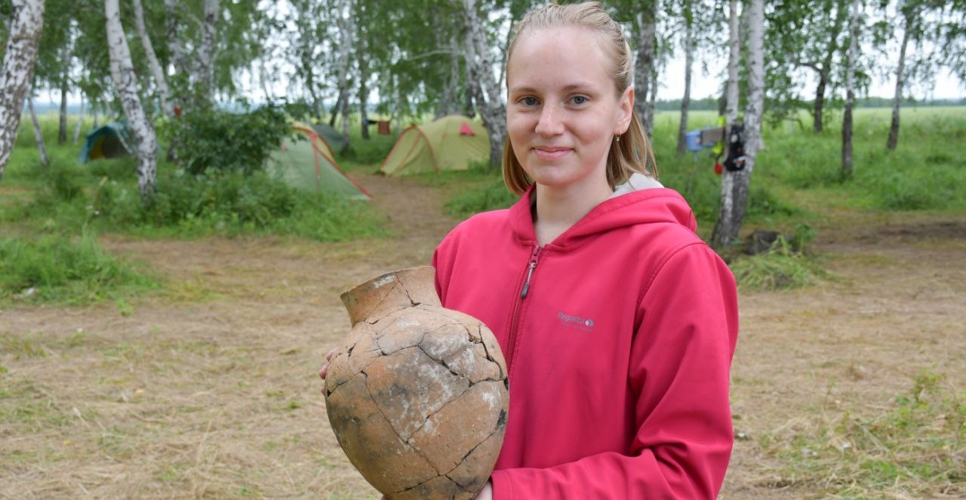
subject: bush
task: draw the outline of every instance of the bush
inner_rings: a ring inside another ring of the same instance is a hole
[[[248,174],[262,170],[269,155],[291,131],[287,118],[281,106],[270,103],[250,111],[237,113],[215,108],[187,112],[179,119],[166,122],[162,128],[163,132],[177,138],[180,144],[177,153],[183,169],[193,175],[200,175],[215,171],[238,171]]]
[[[157,190],[146,209],[141,203],[135,186],[114,181],[100,182],[96,192],[92,215],[105,227],[126,228],[135,232],[145,232],[159,229],[163,232],[191,236],[211,234],[233,235],[245,233],[273,233],[295,235],[322,241],[338,241],[384,234],[384,222],[367,203],[297,190],[263,172],[246,175],[239,172],[213,172],[202,175],[175,174],[159,178]]]

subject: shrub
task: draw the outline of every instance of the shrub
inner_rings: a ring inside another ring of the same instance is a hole
[[[177,138],[179,145],[177,153],[183,169],[194,176],[216,171],[234,170],[249,174],[263,169],[266,160],[273,149],[277,148],[283,138],[291,132],[283,107],[270,103],[252,110],[248,110],[238,113],[215,108],[187,112],[179,119],[166,122],[162,128],[163,132]]]

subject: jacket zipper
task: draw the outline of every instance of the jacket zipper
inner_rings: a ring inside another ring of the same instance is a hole
[[[523,301],[527,296],[530,290],[532,275],[538,263],[538,257],[542,248],[538,245],[535,245],[530,257],[527,270],[526,278],[519,297],[516,302],[513,313],[511,327],[509,334],[509,347],[506,358],[508,374],[509,373],[515,351],[517,339],[517,334],[521,317],[521,312],[523,305]]]

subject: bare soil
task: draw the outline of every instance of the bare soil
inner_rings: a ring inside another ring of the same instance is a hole
[[[341,291],[383,272],[428,263],[439,239],[459,221],[441,215],[443,193],[410,180],[355,174],[391,220],[397,236],[383,240],[327,244],[275,239],[218,239],[198,241],[146,241],[112,236],[101,239],[108,251],[142,263],[169,282],[165,292],[155,297],[81,308],[16,307],[0,311],[0,499],[86,498],[238,498],[249,497],[353,499],[379,498],[347,461],[328,426],[317,373],[326,352],[346,334],[350,325],[339,298]],[[844,214],[820,228],[814,247],[834,278],[801,291],[741,294],[741,332],[733,369],[732,401],[739,438],[721,499],[788,499],[809,497],[810,492],[788,485],[788,469],[761,449],[760,436],[793,433],[810,415],[883,412],[924,371],[946,374],[945,385],[966,386],[966,221],[930,216]]]

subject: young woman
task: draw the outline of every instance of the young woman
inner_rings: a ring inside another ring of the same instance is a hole
[[[696,236],[693,212],[679,194],[658,184],[645,166],[654,156],[633,107],[632,55],[620,27],[595,1],[581,4],[543,7],[529,13],[519,24],[509,51],[506,71],[508,140],[503,163],[505,183],[522,198],[509,209],[479,214],[458,225],[439,245],[433,259],[441,304],[481,319],[496,335],[507,361],[511,398],[504,445],[490,481],[478,499],[714,499],[721,486],[734,442],[729,401],[729,373],[739,325],[734,277],[719,257]]]

